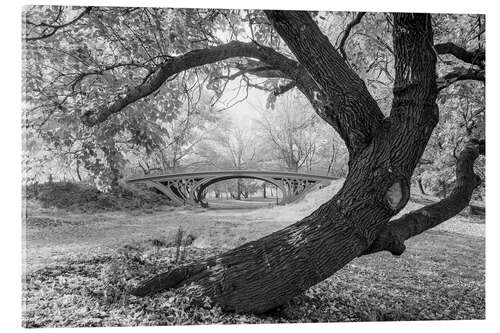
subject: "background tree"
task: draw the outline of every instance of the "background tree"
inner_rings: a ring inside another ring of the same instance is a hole
[[[219,131],[214,131],[209,142],[200,146],[199,153],[208,163],[219,169],[227,169],[242,170],[255,168],[257,164],[256,153],[256,148],[253,141],[252,135],[244,128],[235,125],[230,122],[220,123]],[[237,187],[234,192],[236,200],[241,200],[241,196],[243,192],[244,188],[243,180],[237,179]]]
[[[136,164],[144,174],[150,174],[151,172],[162,173],[172,173],[194,168],[200,165],[205,165],[206,161],[200,160],[195,154],[197,146],[205,140],[209,139],[212,132],[218,131],[219,114],[215,112],[209,102],[202,98],[194,104],[186,90],[186,102],[183,104],[170,121],[160,123],[162,131],[159,137],[160,141],[153,146],[144,148],[141,144],[133,140],[134,136],[130,137],[130,142],[135,149],[129,158],[130,161],[136,160]]]
[[[320,119],[312,112],[304,112],[308,107],[307,102],[290,94],[280,98],[274,107],[274,110],[259,110],[262,120],[257,121],[257,125],[262,134],[261,138],[271,147],[274,156],[286,170],[293,172],[297,172],[302,169],[310,172],[315,161],[315,155],[318,149],[318,131]]]

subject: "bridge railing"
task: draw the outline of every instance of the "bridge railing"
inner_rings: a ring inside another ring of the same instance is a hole
[[[219,170],[215,171],[203,171],[179,173],[170,173],[151,175],[143,175],[136,177],[129,177],[125,178],[125,182],[137,182],[150,180],[153,181],[159,181],[162,179],[170,179],[193,178],[199,177],[201,178],[211,176],[222,176],[226,175],[228,176],[232,175],[237,176],[258,176],[258,175],[275,177],[296,178],[309,178],[319,180],[331,180],[338,179],[338,177],[334,177],[309,173],[298,173],[286,171],[273,171],[251,170]]]

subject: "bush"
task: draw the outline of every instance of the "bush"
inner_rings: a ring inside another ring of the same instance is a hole
[[[44,208],[53,207],[61,209],[89,211],[110,210],[133,209],[143,208],[148,209],[152,209],[169,204],[169,200],[165,196],[147,188],[132,187],[125,185],[121,185],[117,188],[109,192],[102,192],[95,187],[84,183],[64,182],[52,182],[54,183],[32,184],[26,187],[24,192],[26,199],[39,200]]]

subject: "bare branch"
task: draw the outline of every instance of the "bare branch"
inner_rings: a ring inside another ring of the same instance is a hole
[[[449,86],[454,83],[459,81],[470,80],[474,80],[482,82],[485,82],[485,70],[483,69],[479,70],[463,68],[458,68],[453,71],[441,77],[436,80],[437,86],[438,91],[439,91]]]
[[[434,45],[435,50],[439,54],[450,54],[454,56],[458,59],[464,62],[468,63],[472,65],[476,65],[483,69],[485,68],[485,49],[479,49],[472,51],[468,51],[461,47],[451,42],[446,42],[448,43],[443,43]]]
[[[339,45],[338,49],[342,55],[342,56],[347,62],[348,58],[345,51],[345,44],[353,27],[360,23],[362,18],[367,13],[365,12],[359,12],[356,16],[346,27]]]
[[[43,27],[51,29],[48,33],[42,33],[42,35],[35,37],[25,37],[26,42],[27,41],[31,41],[43,39],[47,38],[53,35],[59,30],[72,24],[78,21],[85,15],[89,13],[92,9],[92,7],[85,7],[87,8],[83,11],[77,16],[72,20],[66,23],[58,25],[43,23],[45,22],[39,23],[34,23],[30,21],[26,20],[26,24],[38,27]],[[61,13],[61,12],[58,13],[58,19]]]

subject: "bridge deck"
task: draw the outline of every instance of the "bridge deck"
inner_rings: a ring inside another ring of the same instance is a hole
[[[209,171],[199,172],[183,173],[167,174],[138,177],[132,177],[125,179],[125,182],[130,183],[149,181],[156,181],[180,179],[191,178],[201,178],[217,176],[250,176],[254,175],[257,176],[280,177],[287,178],[298,178],[302,179],[305,178],[313,180],[335,180],[339,178],[314,174],[297,173],[278,171],[269,171],[247,170],[224,170],[222,171]]]

